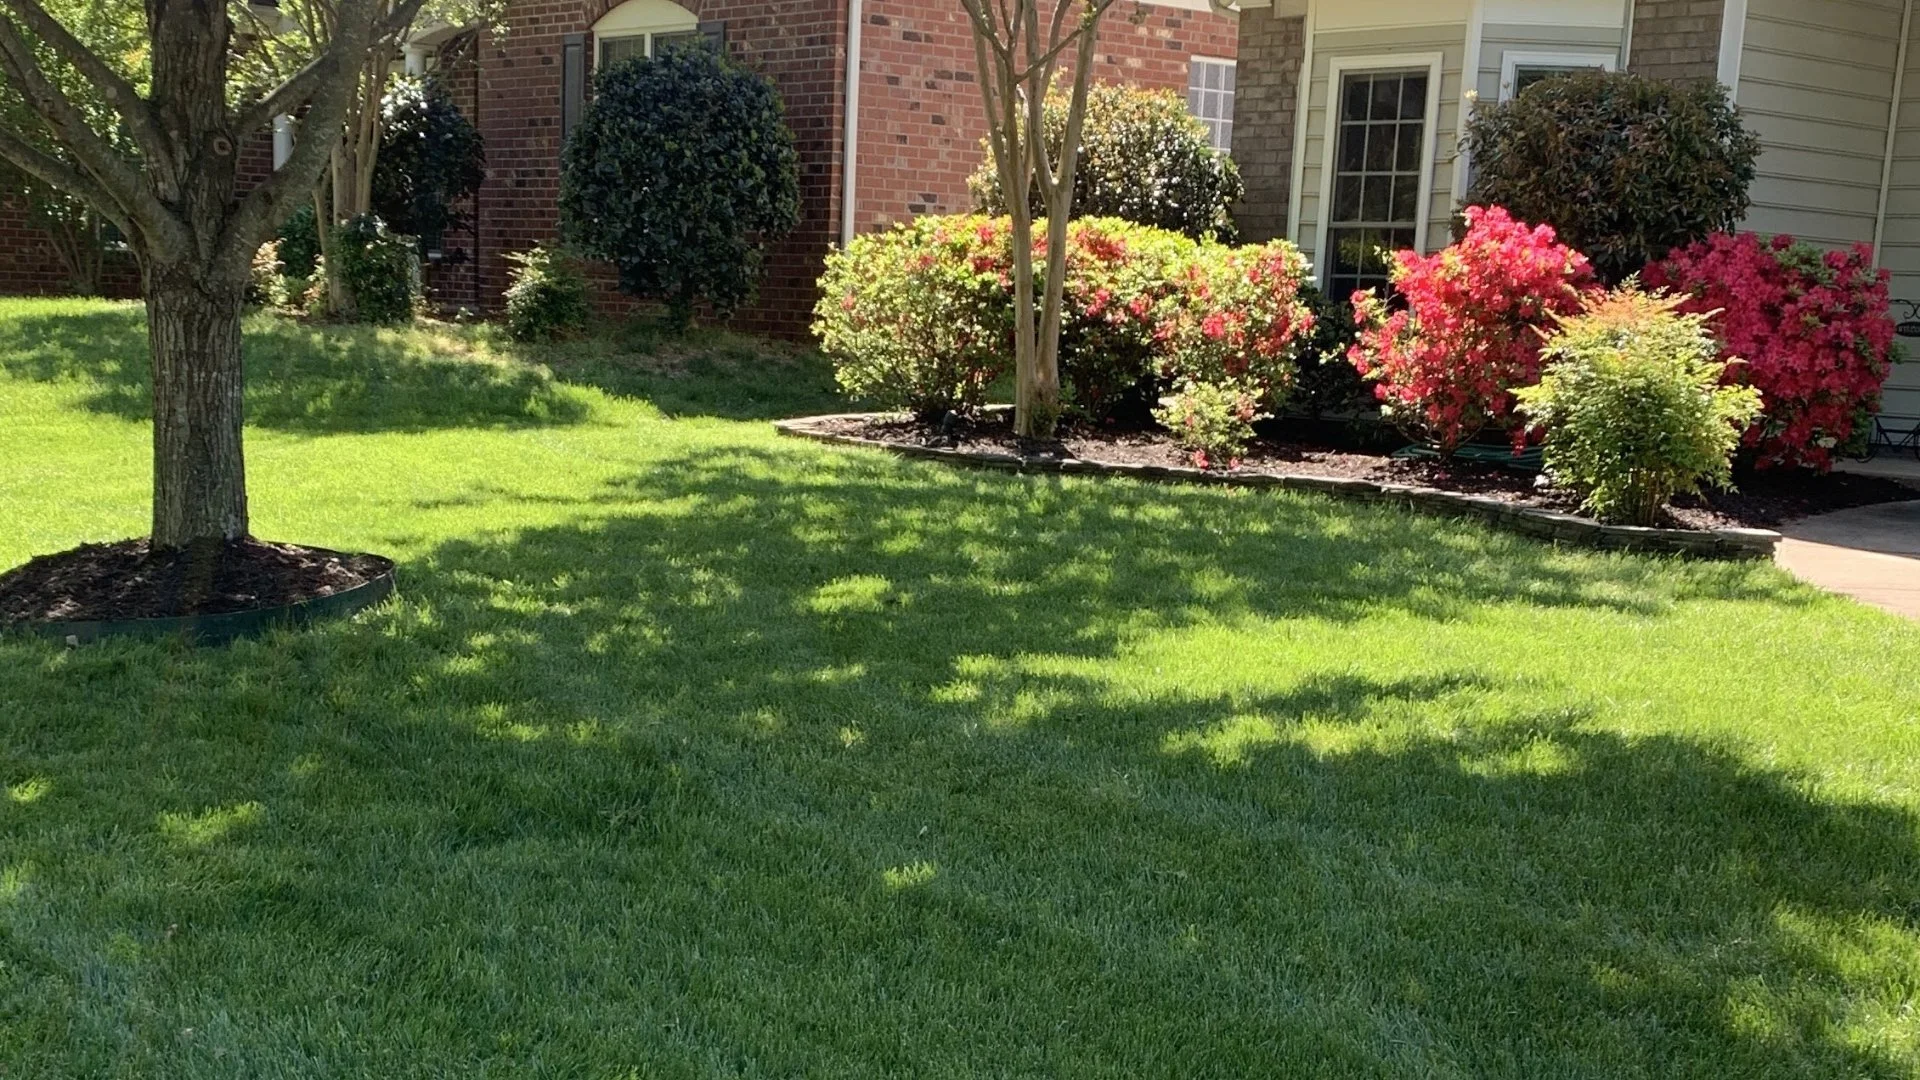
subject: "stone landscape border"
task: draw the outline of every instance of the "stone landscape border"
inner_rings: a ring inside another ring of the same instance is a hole
[[[1448,516],[1474,518],[1525,535],[1601,549],[1731,560],[1771,560],[1783,536],[1773,530],[1738,528],[1698,530],[1609,525],[1575,515],[1509,503],[1499,499],[1418,486],[1308,475],[1208,471],[1190,467],[1102,462],[983,451],[966,451],[849,435],[826,430],[831,423],[889,420],[890,414],[844,413],[777,421],[775,427],[780,435],[830,444],[881,449],[901,456],[1002,471],[1124,477],[1133,479],[1309,491],[1354,501],[1389,505]]]

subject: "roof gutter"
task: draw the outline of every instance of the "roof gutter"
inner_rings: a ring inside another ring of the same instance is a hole
[[[862,0],[848,0],[848,14],[842,176],[841,247],[849,245],[856,235],[858,196],[857,181],[861,58],[862,50]]]

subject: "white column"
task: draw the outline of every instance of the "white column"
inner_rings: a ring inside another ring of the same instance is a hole
[[[418,76],[426,73],[426,65],[427,49],[423,46],[408,44],[403,49],[405,74],[412,76]]]

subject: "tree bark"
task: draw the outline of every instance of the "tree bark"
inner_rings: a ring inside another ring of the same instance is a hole
[[[153,376],[154,439],[152,541],[156,549],[179,548],[199,539],[240,539],[249,533],[243,449],[243,400],[241,326],[246,284],[240,275],[210,273],[203,267],[184,264],[147,268],[145,285]]]

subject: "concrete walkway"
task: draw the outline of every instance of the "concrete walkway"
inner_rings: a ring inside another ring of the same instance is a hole
[[[1786,536],[1775,556],[1779,564],[1802,579],[1821,588],[1847,595],[1912,619],[1920,620],[1920,500],[1857,508],[1804,519],[1779,530]]]

